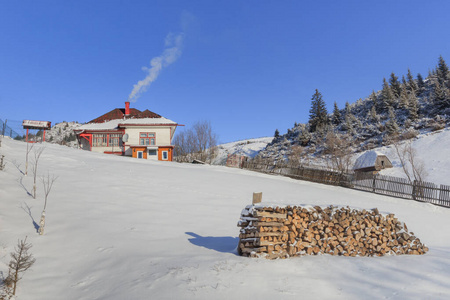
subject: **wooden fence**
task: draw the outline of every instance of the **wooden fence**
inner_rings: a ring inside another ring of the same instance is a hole
[[[450,186],[444,185],[439,186],[433,183],[420,181],[415,181],[411,183],[406,179],[402,178],[362,172],[352,173],[344,173],[325,168],[306,166],[293,167],[283,163],[271,164],[248,161],[243,163],[243,168],[255,171],[271,174],[276,174],[302,180],[340,186],[362,190],[385,195],[425,202],[446,207],[450,207]]]
[[[303,166],[293,167],[284,163],[270,164],[253,162],[249,161],[243,163],[243,168],[264,173],[272,174],[276,174],[298,179],[321,183],[329,184],[334,185],[341,185],[345,186],[349,184],[348,174],[344,174],[340,172],[326,168],[322,168],[315,166],[314,167],[308,166]]]

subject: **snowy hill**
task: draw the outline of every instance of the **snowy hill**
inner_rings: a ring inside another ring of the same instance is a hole
[[[78,147],[78,145],[74,131],[73,130],[82,125],[77,122],[64,122],[59,123],[55,124],[46,134],[46,141],[49,142],[76,148]]]
[[[223,144],[217,146],[217,155],[211,164],[218,165],[225,165],[227,160],[228,155],[238,154],[252,158],[254,157],[272,141],[274,137],[266,137],[260,138],[251,139]]]
[[[325,106],[325,101],[317,89],[311,101],[310,119],[307,124],[296,124],[284,134],[277,136],[258,156],[263,159],[276,161],[287,160],[296,147],[304,147],[303,152],[312,160],[323,157],[327,150],[326,146],[327,134],[331,133],[348,141],[348,149],[353,152],[359,152],[389,145],[393,137],[404,139],[409,139],[418,135],[442,129],[450,126],[450,70],[441,56],[437,67],[431,70],[425,80],[419,73],[415,79],[409,69],[406,76],[399,80],[393,72],[388,80],[383,79],[382,89],[352,103],[347,102],[340,110],[335,102],[333,113],[328,113]],[[315,125],[318,121],[320,126]]]
[[[18,286],[17,299],[27,300],[94,299],[299,299],[449,299],[450,286],[447,282],[450,275],[450,232],[446,230],[450,216],[450,209],[427,204],[331,186],[317,184],[220,166],[181,164],[169,162],[148,161],[89,152],[47,143],[39,164],[39,174],[54,174],[59,176],[49,196],[45,232],[43,236],[37,235],[34,223],[39,221],[43,205],[42,185],[38,185],[38,198],[34,199],[27,195],[32,185],[32,176],[23,176],[26,143],[5,138],[0,149],[0,154],[5,155],[7,166],[0,174],[0,272],[6,273],[10,254],[19,239],[28,236],[36,262],[24,275]],[[331,205],[368,209],[376,207],[383,213],[393,213],[431,249],[425,256],[353,257],[309,256],[273,261],[240,257],[236,252],[239,230],[236,225],[242,209],[251,202],[252,192],[263,191],[263,202],[281,205],[292,204]],[[445,150],[439,135],[434,135],[436,146],[442,153],[438,157],[445,157]]]
[[[424,164],[426,171],[425,181],[441,184],[450,185],[450,157],[447,151],[450,149],[450,128],[446,128],[446,129],[420,135],[412,140],[412,147],[416,150],[418,161]],[[376,150],[386,154],[390,159],[394,167],[389,169],[385,169],[381,171],[381,174],[399,177],[405,177],[401,164],[396,154],[395,149],[392,145],[378,148]]]

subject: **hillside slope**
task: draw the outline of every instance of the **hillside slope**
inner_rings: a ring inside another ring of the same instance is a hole
[[[450,126],[450,71],[443,58],[440,56],[437,68],[432,69],[424,80],[419,73],[415,79],[410,71],[400,80],[393,72],[388,80],[383,79],[382,89],[369,95],[362,95],[366,98],[361,98],[352,103],[347,102],[344,108],[339,108],[335,102],[333,112],[328,113],[325,106],[325,101],[318,89],[312,97],[309,122],[303,124],[296,124],[284,134],[277,136],[257,157],[273,161],[288,160],[290,155],[295,152],[301,147],[304,156],[312,160],[325,157],[328,149],[327,140],[337,136],[345,141],[349,153],[355,153],[391,144],[393,139],[409,139],[418,135],[442,129]]]
[[[42,186],[38,185],[38,198],[34,199],[27,195],[32,185],[32,178],[23,176],[26,144],[4,138],[0,151],[5,157],[7,164],[6,169],[0,173],[0,271],[5,274],[10,253],[19,239],[28,236],[36,262],[19,283],[17,300],[90,299],[295,299],[301,297],[305,299],[449,299],[450,286],[447,282],[450,275],[450,232],[446,230],[450,216],[450,210],[422,203],[262,174],[219,166],[182,164],[168,162],[148,161],[89,152],[47,143],[39,164],[39,174],[54,174],[59,176],[49,196],[45,232],[43,236],[37,235],[34,222],[38,222],[43,205]],[[281,260],[251,259],[237,256],[236,249],[239,230],[236,225],[242,209],[251,202],[252,192],[263,191],[263,202],[276,205],[299,204],[348,206],[366,209],[377,207],[383,213],[394,213],[431,249],[425,256],[355,257],[312,256]]]
[[[450,128],[446,128],[446,129],[434,132],[423,134],[411,140],[412,146],[415,150],[417,154],[417,162],[424,164],[426,171],[425,181],[441,184],[450,185],[450,159],[447,149],[450,149]],[[393,168],[382,170],[380,174],[406,178],[401,165],[401,164],[394,147],[392,145],[381,147],[375,149],[387,155],[393,164]]]
[[[250,158],[254,157],[272,141],[274,137],[265,137],[263,138],[257,138],[223,144],[217,146],[217,155],[213,160],[212,164],[217,165],[225,165],[227,160],[228,155],[236,154],[246,156]]]

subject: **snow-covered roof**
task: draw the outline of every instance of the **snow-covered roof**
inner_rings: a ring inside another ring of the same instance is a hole
[[[353,168],[355,170],[375,166],[376,160],[378,156],[385,156],[385,154],[379,151],[373,150],[369,151],[368,151],[363,154],[357,159]]]
[[[160,118],[153,118],[131,119],[117,119],[109,121],[102,123],[91,123],[85,124],[81,126],[76,129],[77,131],[84,130],[116,130],[119,126],[123,127],[135,125],[177,125],[177,123],[168,119],[162,117]]]
[[[117,120],[113,120],[102,123],[91,123],[85,124],[77,128],[77,131],[82,130],[113,130],[117,129],[119,124],[125,120],[119,119],[115,119]]]
[[[177,125],[177,123],[173,121],[163,117],[159,118],[147,118],[131,119],[121,120],[120,125],[157,125],[161,124],[166,125]]]

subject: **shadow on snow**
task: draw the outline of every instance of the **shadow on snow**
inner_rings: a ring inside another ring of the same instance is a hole
[[[210,236],[204,237],[192,232],[187,232],[185,233],[193,237],[188,239],[192,244],[198,246],[203,247],[220,252],[225,253],[230,253],[238,255],[237,250],[239,239],[238,237],[214,237]]]

